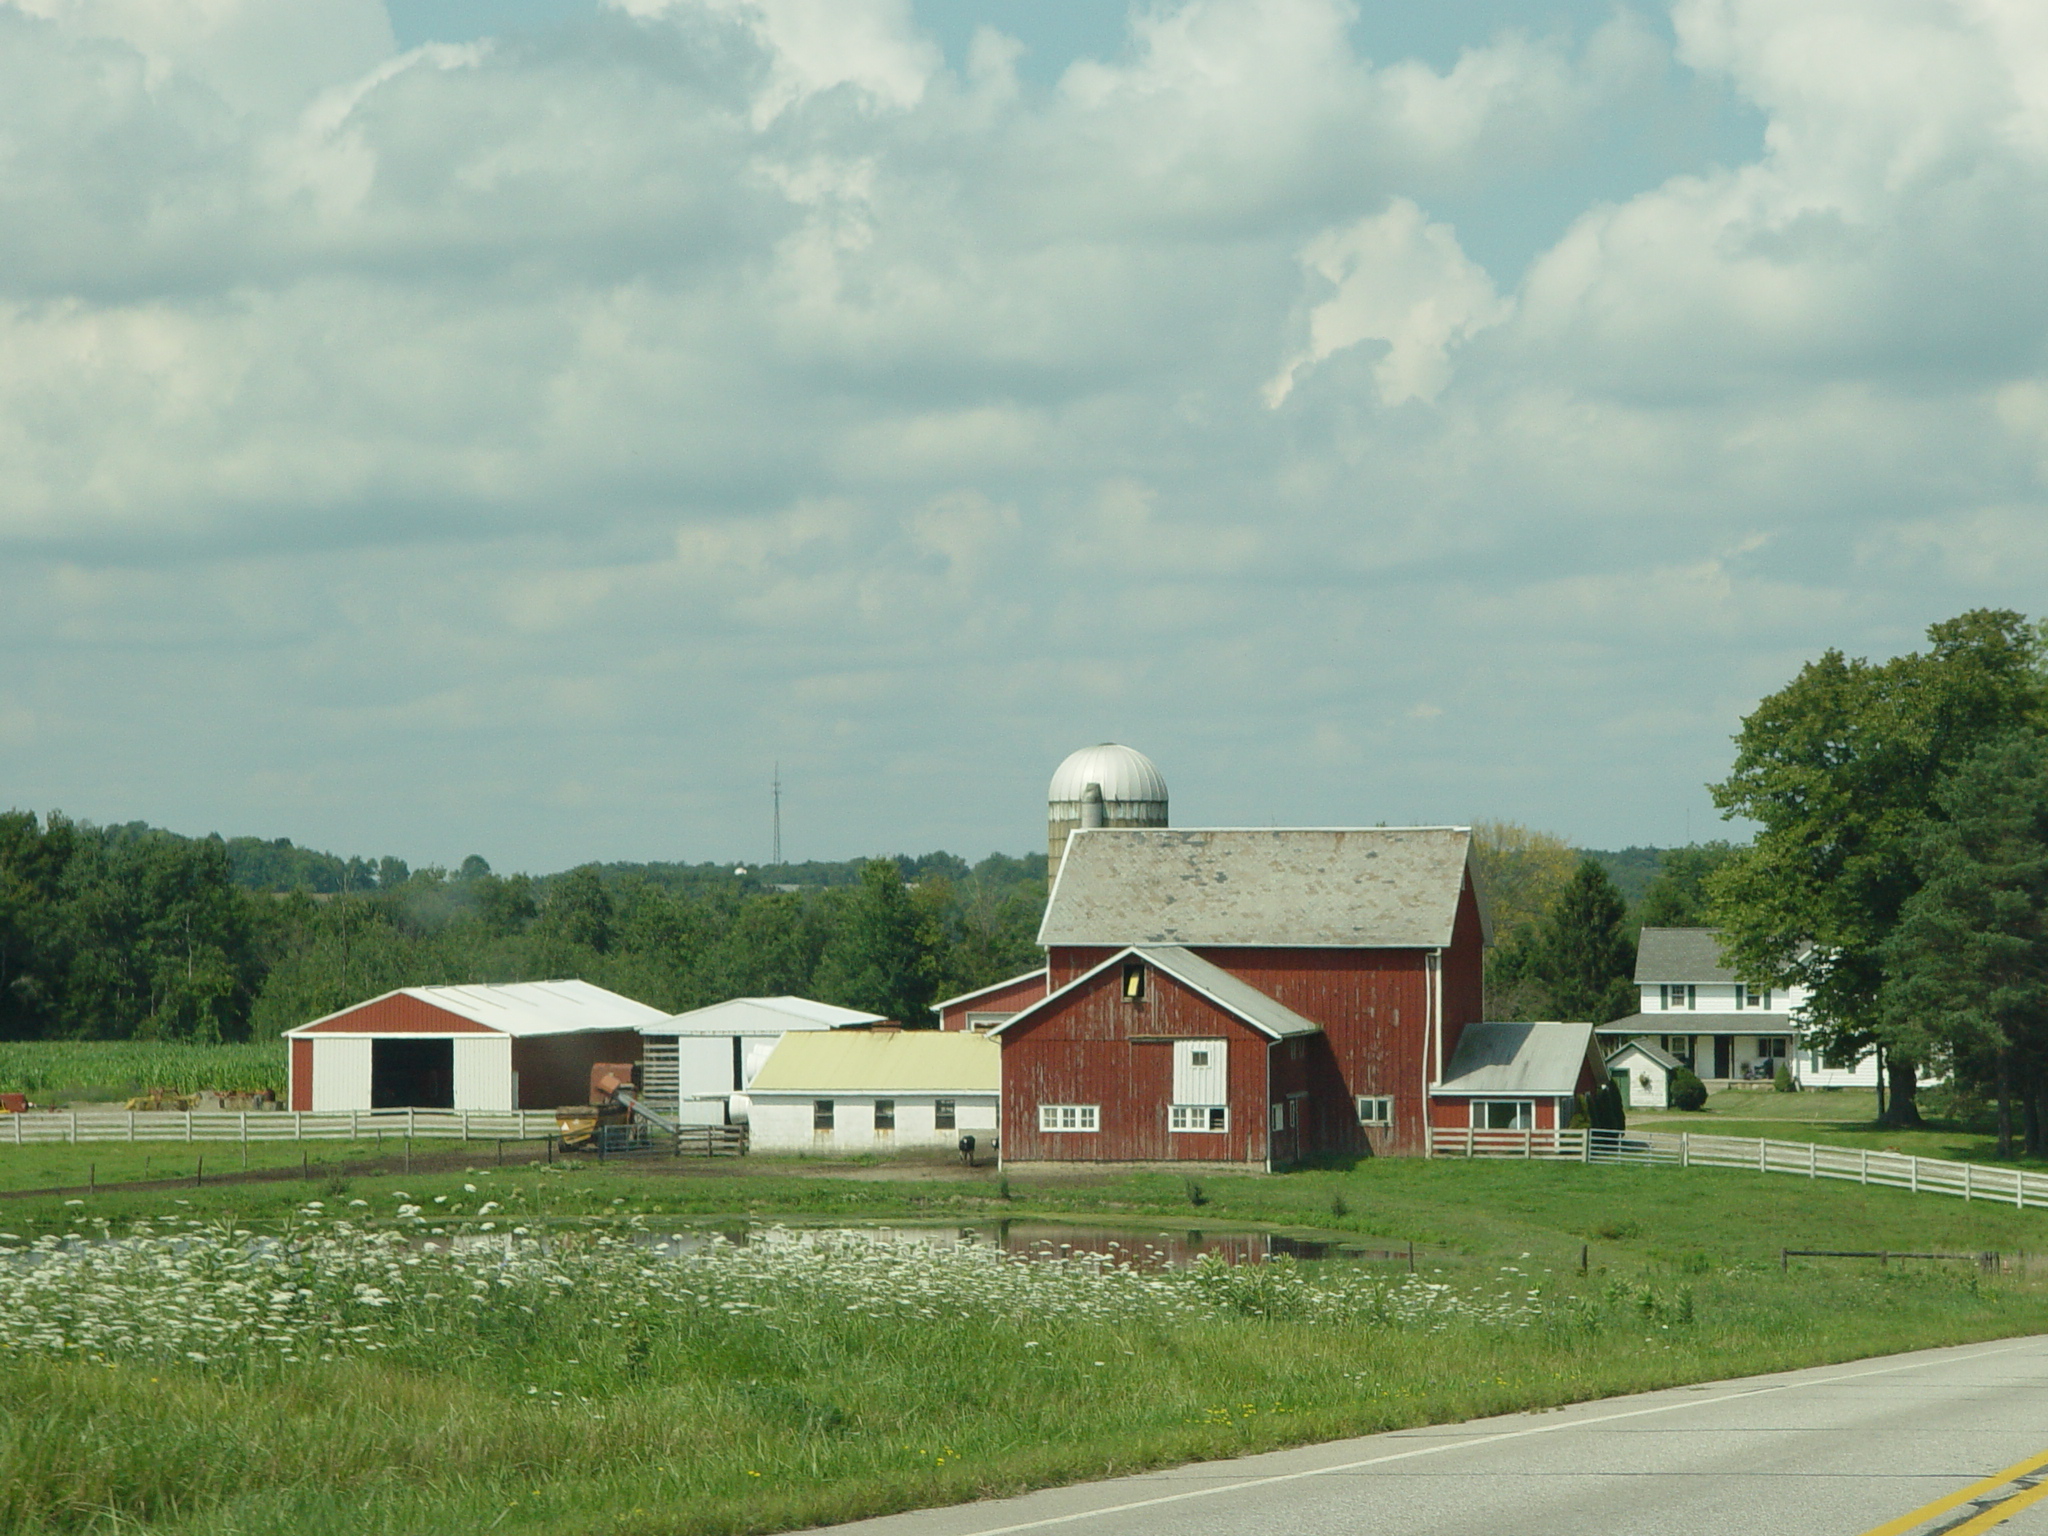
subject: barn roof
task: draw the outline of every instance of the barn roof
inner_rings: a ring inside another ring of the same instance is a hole
[[[1738,979],[1733,969],[1722,963],[1718,930],[1707,928],[1668,928],[1644,927],[1640,933],[1635,979],[1639,985],[1664,983],[1731,984]]]
[[[1322,1028],[1239,978],[1179,946],[1127,946],[988,1033],[993,1037],[1029,1020],[1129,956],[1137,956],[1164,971],[1247,1024],[1274,1039],[1319,1034]]]
[[[929,1006],[935,1012],[1009,989],[1034,980],[1043,982],[1047,974],[1047,967],[1042,965],[1033,970],[1025,972],[968,992],[934,1002]]]
[[[644,1035],[715,1036],[779,1035],[792,1030],[821,1030],[888,1022],[884,1016],[791,996],[737,998],[639,1025]]]
[[[325,1033],[350,1033],[334,1027],[346,1021],[360,1022],[360,1033],[378,1033],[374,1008],[388,999],[406,996],[499,1033],[520,1037],[582,1032],[636,1030],[665,1017],[659,1010],[578,979],[553,981],[402,988],[327,1015],[285,1032],[288,1036],[316,1030]],[[349,1021],[349,1015],[364,1014],[360,1021]]]
[[[1044,945],[1232,945],[1310,947],[1439,948],[1449,945],[1466,874],[1470,829],[1431,828],[1243,829],[1090,828],[1075,832],[1068,842],[1038,939]]]
[[[996,1094],[1000,1088],[1000,1047],[983,1035],[962,1032],[837,1030],[786,1034],[759,1069],[747,1092],[754,1095],[790,1094],[816,1095],[881,1093]]]
[[[1580,1022],[1476,1022],[1465,1026],[1442,1083],[1430,1090],[1433,1094],[1463,1096],[1506,1094],[1564,1095],[1574,1093],[1592,1047],[1594,1025]]]

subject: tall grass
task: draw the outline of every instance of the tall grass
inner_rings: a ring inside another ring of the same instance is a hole
[[[0,1042],[0,1090],[38,1095],[97,1091],[126,1094],[160,1087],[183,1095],[206,1089],[247,1092],[267,1089],[282,1095],[287,1085],[287,1056],[283,1040],[209,1045],[144,1041],[92,1042],[80,1041]]]

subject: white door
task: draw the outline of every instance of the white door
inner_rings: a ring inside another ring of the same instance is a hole
[[[503,1035],[466,1035],[454,1037],[453,1046],[454,1107],[459,1110],[504,1111],[515,1107],[512,1096],[511,1038]]]
[[[325,1038],[314,1036],[311,1108],[316,1111],[366,1110],[371,1107],[372,1040],[365,1038]]]
[[[1174,1070],[1173,1103],[1189,1105],[1222,1105],[1227,1103],[1227,1041],[1220,1039],[1178,1041],[1174,1042]]]

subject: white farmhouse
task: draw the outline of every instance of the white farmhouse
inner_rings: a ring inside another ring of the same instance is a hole
[[[1867,1057],[1850,1067],[1828,1067],[1817,1051],[1800,1047],[1800,1016],[1807,1000],[1804,988],[1756,988],[1739,981],[1721,957],[1717,929],[1645,927],[1641,932],[1635,978],[1639,991],[1639,1012],[1600,1027],[1599,1034],[1609,1055],[1628,1041],[1644,1042],[1696,1073],[1710,1089],[1743,1084],[1770,1085],[1781,1062],[1804,1087],[1875,1086],[1875,1058]]]
[[[755,1151],[842,1155],[927,1148],[953,1149],[969,1133],[987,1150],[997,1133],[1002,1049],[996,1041],[975,1032],[905,1031],[891,1027],[786,1034],[754,1077],[750,1089],[750,1144]]]
[[[674,1114],[682,1124],[725,1124],[730,1095],[744,1092],[785,1033],[864,1027],[885,1022],[883,1016],[791,996],[734,999],[640,1025],[645,1041],[642,1089],[649,1106]]]

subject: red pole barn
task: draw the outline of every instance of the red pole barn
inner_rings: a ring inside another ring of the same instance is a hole
[[[1485,922],[1469,866],[1470,834],[1466,828],[1191,829],[1088,827],[1070,834],[1039,937],[1048,954],[1047,994],[992,1030],[1003,1046],[1003,1161],[1202,1162],[1273,1167],[1321,1153],[1427,1154],[1430,1102],[1467,1026],[1482,1019]]]

